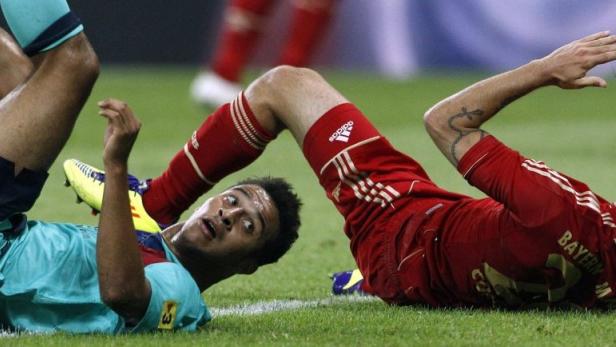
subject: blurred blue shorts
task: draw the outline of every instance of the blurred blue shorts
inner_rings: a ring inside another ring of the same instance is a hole
[[[14,163],[0,157],[0,229],[6,229],[1,227],[7,225],[9,217],[15,216],[27,211],[33,206],[41,191],[48,176],[47,172],[40,171],[36,172],[28,169],[23,169],[16,177],[14,173],[15,166]],[[10,218],[12,222],[23,218]],[[11,223],[14,227],[16,223]]]

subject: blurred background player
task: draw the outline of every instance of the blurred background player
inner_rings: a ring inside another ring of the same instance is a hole
[[[273,4],[280,2],[276,0],[230,0],[226,9],[222,32],[215,49],[213,58],[210,64],[203,62],[202,68],[194,80],[190,89],[193,100],[200,104],[213,107],[217,107],[235,98],[242,88],[240,84],[243,71],[253,56],[257,45],[267,24],[267,19],[272,13]],[[307,65],[315,50],[327,31],[334,9],[338,0],[293,0],[292,4],[293,8],[292,19],[286,40],[278,59],[273,65],[280,65],[303,66]]]

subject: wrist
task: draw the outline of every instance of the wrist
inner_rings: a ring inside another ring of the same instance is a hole
[[[527,64],[530,75],[534,78],[536,86],[541,86],[554,85],[557,83],[557,79],[554,74],[548,61],[546,61],[546,58],[542,58],[533,60]]]
[[[127,174],[128,170],[128,166],[126,162],[124,161],[120,161],[104,160],[104,169],[106,173],[107,176],[114,175],[123,175]]]

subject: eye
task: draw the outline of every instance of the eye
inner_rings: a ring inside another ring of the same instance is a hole
[[[246,231],[250,233],[254,232],[254,224],[251,219],[247,219],[243,220],[243,226]]]
[[[225,202],[232,206],[237,206],[238,204],[238,198],[233,195],[226,195],[224,198]]]

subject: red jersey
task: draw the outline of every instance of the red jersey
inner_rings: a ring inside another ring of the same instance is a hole
[[[524,158],[491,137],[487,137],[471,149],[460,162],[459,169],[471,183],[492,197],[480,200],[443,190],[434,184],[416,161],[394,149],[390,144],[352,104],[343,104],[332,109],[317,121],[306,135],[303,147],[305,155],[331,200],[345,219],[345,232],[351,241],[351,250],[364,277],[364,289],[391,303],[404,304],[419,302],[434,305],[490,305],[513,306],[537,302],[557,303],[565,300],[588,306],[593,304],[597,298],[611,296],[613,277],[610,270],[614,251],[612,205],[594,194],[583,184],[547,168],[544,164]]]

